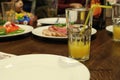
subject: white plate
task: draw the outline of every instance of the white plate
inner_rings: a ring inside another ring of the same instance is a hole
[[[66,57],[54,55],[46,54],[36,54],[32,55],[28,55],[18,56],[12,57],[8,59],[0,60],[0,80],[89,80],[90,78],[90,73],[87,67],[81,63],[77,61]]]
[[[49,36],[43,35],[42,32],[44,29],[49,29],[47,28],[51,26],[41,26],[43,27],[39,27],[33,30],[32,33],[33,34],[37,36],[47,38],[60,39],[67,39],[67,37],[61,37]]]
[[[44,27],[39,27],[33,30],[32,33],[33,34],[40,37],[48,38],[61,39],[66,39],[68,37],[61,37],[49,36],[43,35],[42,32],[44,29],[49,29],[47,28],[51,26],[42,26]],[[92,28],[92,35],[93,35],[98,31],[96,29]]]
[[[92,35],[96,34],[97,30],[94,28],[92,28],[92,32],[91,35]]]
[[[58,18],[41,18],[43,19],[39,19],[37,20],[38,24],[56,24],[56,22]],[[59,18],[58,23],[66,23],[66,18]]]
[[[113,32],[113,25],[110,25],[106,27],[106,30],[110,32]]]
[[[15,55],[7,53],[1,52],[0,53],[0,60],[8,58],[15,56]]]
[[[19,24],[18,26],[26,31],[23,31],[25,32],[14,34],[4,35],[0,35],[0,37],[7,37],[20,35],[28,33],[32,31],[33,29],[33,27],[32,26]]]

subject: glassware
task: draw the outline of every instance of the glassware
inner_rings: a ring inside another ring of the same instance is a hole
[[[66,22],[68,34],[68,42],[69,56],[76,59],[80,61],[85,61],[89,59],[90,51],[91,36],[92,20],[92,14],[90,10],[86,8],[74,9],[76,8],[70,8],[66,9]],[[86,23],[86,19],[88,18],[88,20]],[[89,18],[88,15],[88,14],[90,14]]]
[[[57,17],[57,12],[58,0],[47,0],[47,6],[48,4],[47,11],[48,17]]]
[[[113,27],[113,40],[116,41],[120,41],[120,3],[115,3],[117,4],[113,4],[112,7],[112,13]]]
[[[15,9],[14,2],[2,2],[1,4],[2,8],[2,12],[3,20],[13,22],[15,22],[15,14],[14,7]]]

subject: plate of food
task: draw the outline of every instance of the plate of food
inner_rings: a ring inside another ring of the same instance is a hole
[[[66,57],[57,55],[47,54],[30,54],[32,55],[27,55],[15,56],[7,59],[1,60],[0,61],[0,76],[1,74],[0,80],[90,80],[90,73],[88,68],[83,64],[76,60]]]
[[[67,32],[66,27],[59,27],[52,25],[48,26],[44,26],[36,28],[32,31],[33,34],[40,37],[47,38],[60,39],[67,39]]]
[[[58,26],[63,26],[65,27],[58,27],[55,25],[44,26],[36,28],[32,31],[32,35],[33,34],[40,37],[47,38],[61,39],[67,39],[68,38],[67,35],[67,30],[65,26],[64,25],[65,24],[61,24]],[[92,35],[96,34],[97,30],[93,28],[92,29],[92,34],[90,35]]]
[[[37,20],[37,23],[40,24],[51,24],[62,23],[66,23],[66,18],[63,18],[56,17],[52,18],[42,18]]]
[[[106,30],[110,32],[113,32],[113,25],[108,25],[110,26],[106,26]]]
[[[7,37],[20,35],[28,33],[32,31],[33,29],[33,27],[28,25],[18,24],[13,23],[9,22],[7,22],[2,26],[0,26],[0,37]]]

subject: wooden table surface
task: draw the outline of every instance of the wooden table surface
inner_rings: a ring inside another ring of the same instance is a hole
[[[100,30],[98,30],[96,34],[92,36],[91,45],[91,50],[90,59],[82,64],[85,64],[87,66],[90,71],[91,80],[120,80],[120,46],[120,42],[114,42],[112,39],[112,33],[109,32],[104,29]],[[53,54],[65,56],[68,56],[68,49],[67,40],[60,40],[46,39],[35,36],[30,33],[30,34],[23,35],[14,37],[4,38],[0,38],[0,51],[2,52],[9,53],[17,55],[30,54]]]

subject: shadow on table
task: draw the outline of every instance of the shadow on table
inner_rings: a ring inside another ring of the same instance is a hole
[[[34,35],[32,35],[32,37],[34,40],[47,42],[50,43],[56,43],[61,44],[64,43],[62,44],[67,43],[68,39],[59,39],[49,38],[45,38]]]
[[[113,33],[108,31],[107,30],[107,34],[111,37],[113,36]]]
[[[27,33],[27,34],[18,35],[14,36],[2,37],[0,37],[0,42],[2,42],[13,41],[23,39],[31,35],[31,33]]]
[[[96,34],[95,34],[91,36],[91,40],[95,40],[96,38]]]

